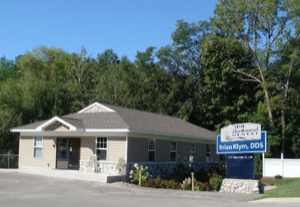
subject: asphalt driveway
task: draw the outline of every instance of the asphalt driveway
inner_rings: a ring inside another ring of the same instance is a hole
[[[282,204],[266,203],[247,202],[255,197],[254,196],[231,194],[227,194],[203,192],[188,192],[169,190],[163,190],[140,188],[117,184],[105,184],[92,182],[54,178],[33,175],[23,174],[16,172],[0,172],[0,207],[41,207],[77,207],[82,206],[87,207],[91,206],[124,207],[147,206],[164,207],[186,207],[190,206],[229,207],[254,206],[273,207],[282,206]],[[299,206],[299,204],[284,204],[284,206]]]

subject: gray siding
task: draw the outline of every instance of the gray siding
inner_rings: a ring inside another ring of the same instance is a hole
[[[196,162],[203,161],[207,161],[206,154],[206,144],[194,142],[177,141],[177,161],[184,162],[188,161],[191,154],[193,148],[193,144],[195,145],[194,160]],[[128,137],[128,162],[144,162],[148,161],[148,140],[151,139],[144,138]],[[170,145],[172,141],[159,139],[156,139],[156,152],[155,156],[157,162],[165,162],[170,161]],[[215,152],[215,145],[210,144],[210,150],[211,154],[210,161],[217,161],[218,158]]]

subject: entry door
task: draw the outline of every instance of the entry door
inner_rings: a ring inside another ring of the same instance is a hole
[[[56,168],[61,169],[79,169],[80,151],[80,139],[78,138],[57,138],[57,145],[56,164]]]
[[[68,168],[71,169],[79,169],[80,152],[80,139],[76,138],[72,139],[69,139],[69,157]]]

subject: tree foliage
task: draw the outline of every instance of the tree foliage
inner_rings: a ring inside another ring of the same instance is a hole
[[[130,60],[126,57],[120,57],[110,48],[93,57],[89,56],[84,48],[77,53],[70,53],[58,48],[41,47],[17,56],[14,60],[0,58],[0,151],[5,152],[9,150],[17,151],[17,137],[9,132],[10,128],[19,125],[77,111],[91,102],[97,101],[175,116],[212,130],[218,130],[226,124],[240,122],[259,122],[269,131],[270,155],[277,156],[282,150],[290,157],[300,157],[300,43],[299,31],[300,5],[299,0],[219,0],[216,6],[215,13],[210,20],[191,23],[181,20],[177,22],[176,29],[171,36],[173,42],[159,48],[150,47],[143,51],[137,51],[135,60]]]

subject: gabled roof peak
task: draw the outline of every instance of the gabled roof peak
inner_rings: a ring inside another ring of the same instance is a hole
[[[93,103],[79,111],[76,113],[92,113],[107,112],[115,112],[114,110],[98,102],[95,102]]]

